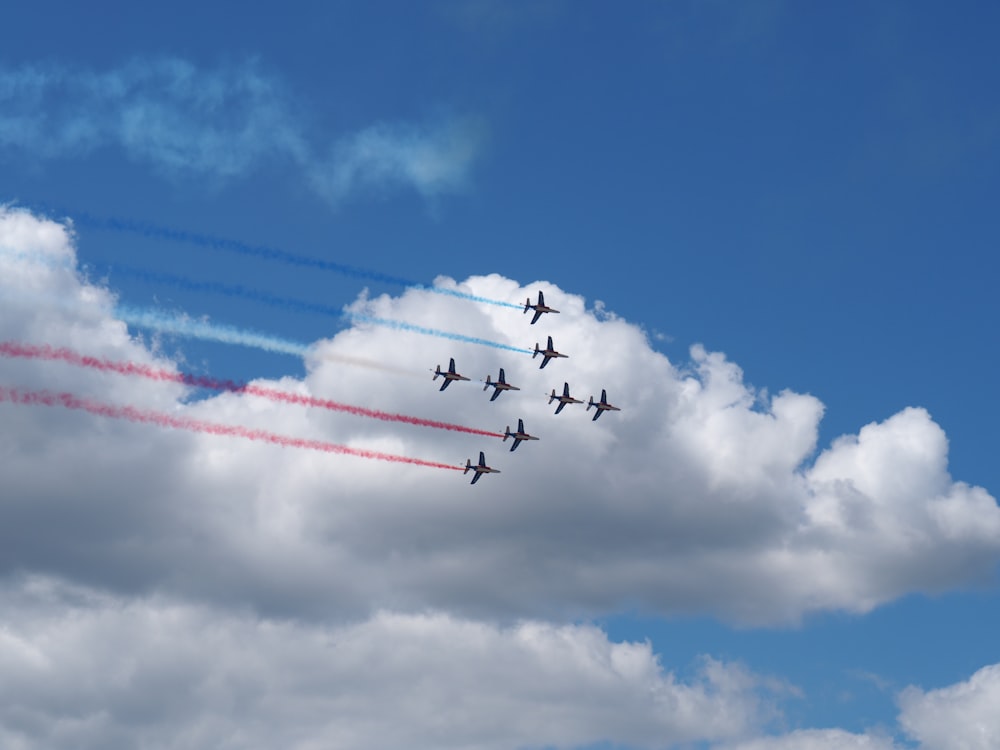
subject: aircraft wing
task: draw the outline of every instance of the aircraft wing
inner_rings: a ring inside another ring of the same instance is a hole
[[[445,390],[448,386],[450,384],[451,380],[447,378],[445,378],[443,383],[442,384],[439,389],[439,391],[441,391]]]
[[[497,399],[501,392],[500,389],[496,388],[494,392],[490,399],[491,402]]]
[[[596,421],[600,416],[603,412],[603,410],[599,408],[597,408],[594,415],[592,418],[592,421]]]
[[[560,412],[566,404],[566,402],[560,401],[560,402],[556,410],[555,409],[555,414],[559,414]]]
[[[536,310],[533,317],[531,321],[531,324],[535,324],[538,320],[540,317],[542,313],[542,311],[538,310]]]
[[[475,484],[479,479],[482,475],[482,473],[480,472],[475,472],[475,474],[473,478],[472,479],[470,484]]]
[[[552,358],[551,356],[547,355],[543,355],[543,360],[541,364],[539,369],[543,369],[548,363]]]
[[[510,449],[511,453],[515,450],[522,440],[521,438],[515,438],[511,448]]]

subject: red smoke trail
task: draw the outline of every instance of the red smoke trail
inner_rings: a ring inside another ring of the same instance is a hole
[[[56,348],[46,345],[32,345],[13,342],[0,342],[0,356],[58,361],[82,367],[126,375],[134,375],[161,382],[173,382],[212,390],[243,393],[281,402],[344,412],[359,416],[494,437],[503,438],[503,434],[469,427],[398,414],[394,414],[264,387],[184,373],[178,373],[137,363],[116,361],[84,355],[65,348]]]
[[[66,393],[57,393],[0,386],[0,401],[23,405],[61,406],[70,409],[83,411],[99,416],[221,436],[241,437],[249,440],[265,442],[284,447],[301,448],[380,460],[453,470],[463,470],[464,467],[368,450],[358,449],[316,440],[296,438],[239,426],[217,424],[189,418],[172,416],[164,413],[127,406],[117,406],[94,401]]]

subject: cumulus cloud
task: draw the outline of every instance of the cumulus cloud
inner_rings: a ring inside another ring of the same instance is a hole
[[[925,409],[909,408],[815,453],[822,403],[813,396],[785,391],[771,397],[748,388],[738,366],[719,353],[695,346],[690,361],[677,365],[652,349],[639,326],[587,308],[583,299],[546,282],[527,285],[494,275],[437,284],[492,299],[520,301],[541,287],[563,312],[531,328],[517,311],[412,289],[399,296],[359,297],[350,311],[526,347],[550,332],[569,357],[542,369],[527,355],[361,323],[313,346],[306,378],[268,384],[343,402],[501,432],[520,417],[540,439],[511,454],[500,440],[295,407],[231,393],[191,402],[183,388],[48,363],[0,360],[4,384],[62,389],[182,416],[457,465],[482,450],[500,473],[471,487],[459,472],[288,449],[217,436],[164,430],[74,412],[1,404],[0,442],[7,501],[0,506],[0,570],[31,569],[121,591],[166,591],[176,596],[237,603],[274,615],[351,619],[381,611],[441,610],[472,618],[584,618],[635,605],[662,614],[707,613],[746,623],[788,622],[818,610],[864,611],[909,592],[945,590],[988,578],[1000,553],[1000,510],[987,491],[952,479],[947,470],[947,439]],[[61,226],[6,208],[0,219],[0,245],[15,252],[2,256],[3,338],[75,347],[90,354],[177,367],[136,341],[115,316],[110,292],[86,283],[70,268],[24,260],[33,251],[74,261],[72,238]],[[475,380],[504,366],[509,381],[523,388],[491,402],[475,383],[458,383],[440,394],[426,372],[451,357]],[[542,395],[566,382],[584,400],[607,387],[611,402],[623,408],[592,423],[582,405],[569,405],[558,417]],[[385,362],[420,377],[345,365],[345,357]]]
[[[777,709],[774,683],[733,664],[704,659],[693,678],[681,678],[662,666],[647,643],[617,643],[578,619],[636,606],[662,614],[705,613],[750,623],[784,622],[823,610],[864,611],[903,594],[962,586],[992,575],[1000,549],[1000,509],[987,491],[955,480],[948,474],[947,437],[924,409],[910,408],[824,446],[816,446],[823,404],[810,394],[755,392],[725,355],[694,346],[688,361],[676,364],[651,348],[642,329],[548,282],[527,285],[495,275],[437,284],[477,296],[518,302],[541,288],[562,312],[531,327],[518,311],[418,289],[352,302],[358,320],[386,318],[528,348],[548,333],[569,357],[542,369],[527,355],[360,322],[311,347],[305,376],[260,385],[501,432],[520,417],[540,439],[511,452],[497,439],[280,404],[242,392],[198,398],[184,385],[0,356],[0,386],[54,391],[191,418],[458,464],[482,449],[501,471],[471,487],[460,472],[298,450],[111,419],[77,411],[0,402],[0,744],[11,748],[110,747],[445,747],[582,746],[604,741],[647,749],[701,741],[732,749],[891,750],[891,738],[830,728],[762,737]],[[52,345],[177,372],[178,364],[133,336],[116,314],[116,295],[79,275],[71,229],[8,206],[0,209],[0,340]],[[900,696],[900,726],[929,750],[993,746],[996,666],[956,686],[926,692],[913,687]],[[581,404],[555,415],[543,394],[565,382],[584,400],[604,388],[621,410],[593,422]],[[426,371],[451,356],[472,380],[440,393]],[[501,367],[520,390],[491,401],[475,381]],[[349,358],[389,363],[395,371],[350,366]]]
[[[279,79],[266,73],[255,63],[233,64],[206,70],[180,58],[137,59],[112,70],[97,71],[51,64],[0,69],[0,154],[20,154],[36,160],[84,156],[104,147],[119,147],[133,160],[171,176],[221,180],[244,175],[269,163],[293,166],[326,199],[337,202],[360,190],[411,187],[426,196],[462,189],[481,145],[482,125],[473,118],[445,118],[421,124],[388,123],[319,143],[304,128],[303,105],[295,102]]]
[[[899,746],[887,736],[862,733],[853,733],[838,729],[811,729],[795,731],[784,735],[758,738],[748,741],[724,745],[725,750],[899,750]]]
[[[914,686],[908,687],[898,695],[899,712],[898,724],[903,733],[914,740],[918,750],[992,750],[1000,745],[1000,718],[996,709],[1000,702],[1000,663],[981,668],[967,680],[938,689],[926,691]],[[839,729],[810,729],[717,745],[717,750],[901,750],[915,745],[894,740],[886,731],[849,732]]]
[[[1000,682],[1000,663],[982,668],[965,681],[941,689],[926,691],[916,687],[907,688],[900,695],[900,723],[906,732],[920,743],[921,750],[987,750],[1000,746]]]
[[[766,685],[740,666],[705,660],[686,682],[663,669],[647,643],[614,643],[594,627],[524,622],[504,627],[437,614],[378,613],[356,624],[333,626],[268,619],[155,597],[126,600],[35,576],[0,587],[5,619],[0,635],[0,740],[9,748],[229,747],[236,748],[456,748],[486,750],[533,746],[576,747],[607,739],[641,749],[725,738],[756,731],[761,717],[767,717]]]

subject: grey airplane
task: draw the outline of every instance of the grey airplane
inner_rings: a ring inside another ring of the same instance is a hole
[[[558,415],[566,404],[583,403],[583,401],[570,396],[568,383],[564,383],[563,395],[561,396],[557,395],[554,388],[552,391],[549,398],[549,405],[556,399],[560,402],[554,413]]]
[[[500,367],[498,379],[496,382],[490,380],[490,375],[487,375],[484,388],[484,392],[491,386],[495,388],[494,392],[489,401],[495,401],[502,391],[507,390],[520,390],[520,388],[509,384],[506,382],[504,369]]]
[[[554,349],[553,340],[551,336],[548,336],[547,341],[547,347],[544,349],[540,349],[538,343],[536,342],[533,355],[533,359],[539,354],[544,355],[539,370],[545,367],[552,358],[568,358],[568,355],[560,353]]]
[[[445,379],[439,390],[442,391],[446,389],[451,382],[457,380],[467,381],[471,379],[461,375],[456,372],[454,358],[450,358],[449,367],[447,371],[441,371],[440,365],[436,366],[432,380],[436,380],[440,376]]]
[[[513,438],[514,441],[510,449],[512,453],[522,441],[529,440],[539,440],[539,438],[526,433],[524,429],[523,419],[519,418],[518,423],[518,427],[516,432],[511,432],[509,426],[506,427],[503,441],[506,441],[507,437]]]
[[[559,313],[559,311],[547,306],[545,303],[542,291],[538,291],[538,304],[532,304],[529,297],[526,301],[524,309],[524,313],[527,313],[529,309],[533,309],[535,312],[530,324],[535,324],[543,313]]]
[[[471,459],[467,459],[466,467],[463,474],[467,474],[471,470],[475,472],[470,484],[475,484],[483,473],[500,473],[500,470],[492,468],[486,465],[485,460],[484,453],[481,451],[479,455],[479,461],[478,465],[471,463]]]
[[[602,389],[600,402],[595,402],[590,396],[586,409],[588,412],[591,407],[597,408],[592,418],[592,421],[596,421],[604,411],[620,411],[620,408],[612,405],[607,402],[606,391]]]

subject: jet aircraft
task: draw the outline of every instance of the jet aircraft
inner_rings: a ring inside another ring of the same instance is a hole
[[[529,309],[533,309],[535,312],[530,324],[535,324],[538,320],[542,313],[559,313],[559,311],[547,306],[545,303],[542,291],[538,291],[538,304],[532,304],[529,297],[526,301],[524,309],[524,313],[527,313]]]
[[[518,427],[516,432],[511,432],[509,426],[506,427],[505,434],[503,440],[504,442],[509,437],[515,439],[510,449],[512,453],[522,441],[529,440],[536,440],[540,439],[525,432],[523,423],[523,419],[519,418],[518,423]]]
[[[475,472],[470,484],[475,484],[483,473],[500,473],[500,470],[492,468],[486,465],[484,454],[481,450],[478,465],[471,464],[471,459],[467,459],[467,463],[463,474],[467,474],[471,470]]]
[[[568,383],[564,383],[563,395],[561,396],[556,395],[555,389],[553,389],[549,398],[549,404],[551,404],[553,400],[557,400],[560,402],[554,413],[558,415],[566,404],[583,403],[582,400],[576,399],[570,396]]]
[[[541,369],[545,367],[552,358],[568,358],[568,355],[557,352],[554,348],[552,336],[548,336],[547,343],[547,347],[544,349],[540,349],[538,343],[536,342],[533,355],[533,359],[539,354],[543,354],[543,359],[539,369]]]
[[[436,366],[432,380],[436,380],[440,376],[445,379],[438,391],[444,391],[453,380],[460,380],[467,381],[471,379],[461,375],[456,372],[454,358],[450,358],[450,362],[448,371],[444,372],[440,370],[440,365]]]
[[[500,368],[498,380],[494,382],[490,380],[490,375],[487,375],[486,380],[486,384],[483,390],[486,391],[491,385],[496,389],[490,399],[492,401],[496,400],[502,391],[507,390],[520,390],[520,388],[509,384],[506,382],[504,369]]]
[[[620,411],[620,408],[607,403],[606,390],[602,389],[600,402],[595,402],[591,396],[586,409],[588,412],[591,407],[597,408],[593,416],[592,421],[596,421],[601,415],[605,411],[611,410],[616,411]]]

